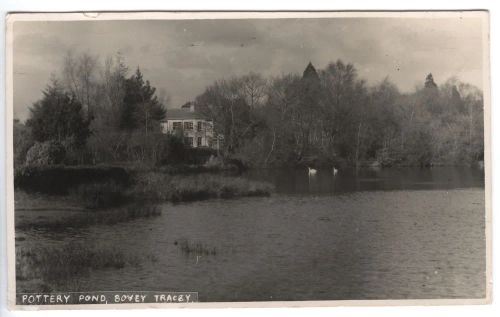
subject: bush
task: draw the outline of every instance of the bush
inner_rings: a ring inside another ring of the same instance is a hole
[[[26,155],[26,165],[49,165],[58,164],[62,163],[65,157],[66,153],[64,146],[60,143],[56,141],[47,141],[42,143],[36,142],[28,151]]]
[[[212,154],[204,164],[203,166],[210,169],[213,168],[218,169],[222,169],[224,168],[224,164],[223,160],[219,157],[213,155]]]
[[[189,164],[203,164],[212,156],[216,155],[216,151],[214,149],[208,148],[186,148],[184,151],[184,158],[183,162]]]
[[[179,174],[188,174],[211,173],[218,173],[223,171],[227,173],[233,173],[238,172],[238,168],[234,165],[230,164],[202,165],[196,165],[179,164],[175,165],[168,165],[159,167],[151,171],[157,172],[164,173],[172,175]]]
[[[26,166],[16,169],[14,179],[15,187],[28,191],[50,194],[66,194],[77,187],[82,184],[86,184],[110,182],[114,182],[119,185],[128,186],[130,179],[129,173],[125,169],[120,167],[100,166],[64,166],[60,165],[42,166]]]
[[[14,159],[14,163],[15,167],[18,167],[24,165],[26,161],[26,156],[29,149],[34,145],[34,141],[32,137],[30,129],[23,124],[18,120],[14,120],[13,131],[13,143]]]

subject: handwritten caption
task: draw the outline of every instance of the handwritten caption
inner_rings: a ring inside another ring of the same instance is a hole
[[[151,291],[135,292],[130,292],[94,292],[90,293],[82,292],[58,293],[18,293],[16,300],[18,305],[56,305],[79,304],[123,304],[146,303],[191,303],[198,302],[198,292],[149,292]]]

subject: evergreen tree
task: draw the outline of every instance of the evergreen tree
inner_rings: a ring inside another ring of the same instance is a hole
[[[416,93],[420,97],[420,101],[430,113],[436,115],[440,114],[444,111],[443,106],[439,97],[440,93],[437,85],[434,81],[432,73],[429,73],[426,77],[424,85],[425,88]]]
[[[30,110],[30,116],[25,125],[30,128],[35,141],[42,142],[53,140],[61,142],[70,140],[75,146],[83,146],[85,143],[90,133],[89,128],[90,121],[86,119],[83,113],[82,106],[75,96],[66,93],[56,80],[44,90],[42,99],[36,102]]]
[[[130,131],[144,128],[146,133],[159,127],[158,122],[165,118],[166,111],[164,107],[159,101],[156,95],[155,96],[156,89],[150,85],[150,81],[144,81],[143,76],[139,68],[137,68],[136,73],[126,80],[125,85],[125,93],[122,112],[121,113],[121,128],[124,130]]]
[[[299,141],[301,145],[299,149],[298,156],[298,160],[311,160],[310,155],[311,143],[318,141],[318,136],[320,133],[318,125],[313,123],[321,116],[319,105],[321,87],[319,77],[316,70],[310,61],[303,73],[303,76],[300,83],[300,91],[299,98],[300,102],[295,112],[296,116],[294,120],[298,124],[297,128],[300,133]]]
[[[432,73],[429,73],[426,78],[425,83],[425,88],[437,88],[437,84],[434,81]]]

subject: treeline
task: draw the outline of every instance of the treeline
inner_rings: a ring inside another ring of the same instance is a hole
[[[318,166],[380,164],[384,166],[398,165],[469,164],[483,159],[483,98],[481,90],[452,78],[438,86],[430,73],[414,93],[400,93],[395,84],[386,79],[371,87],[357,75],[356,68],[339,60],[318,71],[310,63],[302,74],[285,74],[267,79],[256,73],[217,80],[195,99],[195,108],[213,120],[216,134],[224,138],[219,153],[226,161],[238,161],[252,167],[272,167],[306,165]],[[42,97],[31,108],[30,116],[24,124],[16,120],[14,127],[14,153],[16,165],[86,164],[126,162],[153,165],[180,163],[190,160],[181,136],[162,134],[160,122],[166,115],[167,95],[159,96],[138,68],[131,75],[120,54],[102,61],[88,54],[68,54],[59,74],[44,91]]]
[[[101,62],[97,57],[85,53],[76,56],[68,52],[60,75],[51,77],[51,82],[43,92],[42,98],[30,108],[30,116],[24,124],[18,121],[14,122],[14,156],[16,165],[87,164],[118,162],[140,162],[150,164],[157,164],[166,160],[181,161],[183,148],[182,138],[162,135],[160,122],[165,116],[168,96],[158,96],[155,88],[144,78],[139,68],[131,74],[120,53]]]
[[[224,136],[223,152],[225,156],[235,157],[252,166],[291,166],[304,165],[321,166],[379,164],[383,166],[402,165],[428,166],[432,164],[470,164],[483,158],[484,147],[483,134],[483,98],[481,90],[452,78],[438,87],[431,73],[414,93],[400,93],[396,85],[386,79],[374,86],[368,86],[365,81],[359,78],[355,67],[339,60],[318,71],[310,63],[301,76],[297,74],[287,74],[267,79],[255,74],[216,81],[196,98],[196,107],[214,120],[216,132]]]

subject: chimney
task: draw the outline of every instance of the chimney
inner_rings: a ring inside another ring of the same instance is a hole
[[[195,107],[194,102],[186,102],[185,104],[181,106],[181,110],[182,109],[186,111],[193,112],[195,111]]]

